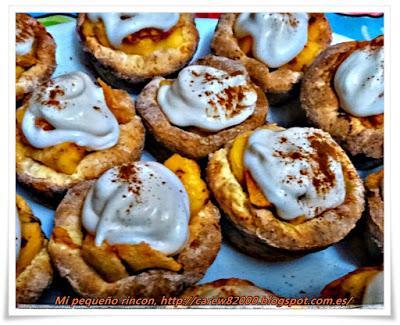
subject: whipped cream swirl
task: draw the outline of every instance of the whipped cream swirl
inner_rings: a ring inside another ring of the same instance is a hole
[[[366,287],[364,293],[362,303],[367,305],[370,304],[383,304],[384,302],[384,273],[385,272],[381,271],[380,272],[373,276],[373,277],[369,282]]]
[[[344,60],[339,67],[335,75],[334,82],[335,89],[340,101],[341,107],[347,112],[355,116],[362,117],[370,116],[384,113],[384,46],[375,48],[368,47],[354,51],[349,57]]]
[[[86,230],[95,236],[95,244],[100,245],[105,239],[111,244],[137,244],[145,242],[155,249],[169,255],[177,253],[185,244],[188,238],[188,225],[190,217],[189,200],[186,190],[177,176],[163,165],[155,162],[136,162],[131,164],[113,168],[104,173],[91,188],[85,200],[82,212],[82,223]]]
[[[244,165],[251,174],[263,193],[276,208],[279,217],[286,220],[291,220],[301,216],[310,219],[329,209],[334,208],[343,203],[346,193],[343,172],[340,162],[335,159],[333,149],[326,143],[325,136],[322,131],[316,129],[295,127],[282,131],[273,131],[266,129],[256,130],[249,138],[244,155]]]
[[[241,123],[247,119],[255,110],[257,98],[257,94],[253,87],[250,86],[245,76],[240,74],[233,76],[224,71],[212,67],[200,65],[193,65],[182,69],[175,81],[171,84],[165,84],[160,86],[157,96],[158,103],[170,122],[181,127],[193,126],[208,131],[215,132]]]
[[[308,20],[309,18],[307,13],[241,13],[237,18],[234,26],[234,30],[236,37],[241,38],[247,36],[251,36],[253,40],[252,47],[252,52],[255,58],[261,61],[271,68],[278,68],[296,57],[302,50],[307,43],[308,35]]]
[[[101,20],[105,27],[107,37],[112,46],[116,48],[120,48],[124,39],[124,38],[141,30],[147,28],[152,28],[167,31],[177,24],[180,16],[179,13],[88,13],[87,15],[90,20],[94,22]]]
[[[43,85],[32,94],[22,124],[22,131],[31,145],[37,148],[45,148],[65,142],[73,142],[82,147],[87,147],[92,150],[102,150],[112,147],[118,142],[119,134],[119,126],[117,120],[106,105],[102,89],[93,83],[87,74],[80,72],[74,72],[56,78]],[[39,120],[43,120],[50,124],[52,128],[47,131],[40,126]]]

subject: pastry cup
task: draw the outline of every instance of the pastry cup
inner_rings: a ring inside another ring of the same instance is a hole
[[[239,46],[238,41],[234,34],[234,26],[239,13],[223,13],[220,18],[212,42],[211,47],[214,52],[219,55],[234,59],[239,59],[245,66],[252,80],[267,94],[270,104],[279,104],[293,96],[296,87],[302,78],[304,69],[298,70],[293,68],[292,64],[287,64],[282,66],[277,69],[271,69],[264,63],[254,58],[247,55]],[[331,43],[332,37],[332,33],[329,23],[324,14],[318,13],[310,13],[310,24],[316,24],[319,31],[317,41],[324,50]],[[296,57],[289,63],[296,64]]]
[[[53,272],[47,248],[47,240],[43,238],[41,245],[36,255],[32,257],[30,264],[17,273],[16,282],[16,304],[32,304],[39,298],[44,290],[51,284],[53,276]],[[20,215],[24,213],[28,215],[32,222],[41,224],[37,218],[33,216],[31,209],[23,198],[17,195],[16,201],[18,210]]]
[[[177,71],[187,64],[193,56],[196,51],[199,40],[199,36],[195,25],[193,13],[181,13],[179,23],[181,24],[182,32],[185,41],[177,48],[167,48],[155,51],[147,55],[131,54],[102,45],[95,35],[87,35],[84,30],[84,25],[88,20],[87,13],[80,13],[77,20],[77,30],[84,50],[88,55],[90,61],[95,69],[102,78],[111,84],[121,86],[128,86],[133,85],[147,81],[157,76],[163,76],[171,74]]]
[[[234,297],[251,297],[253,298],[258,296],[265,297],[277,297],[274,293],[268,290],[258,287],[250,281],[237,278],[229,278],[227,279],[220,279],[207,283],[199,285],[186,289],[181,296],[182,298],[189,297],[203,297],[207,298],[218,297],[222,297],[226,298],[231,296]]]
[[[372,267],[362,267],[339,278],[326,285],[321,292],[321,297],[331,298],[335,299],[344,298],[351,299],[351,305],[361,305],[362,303],[364,293],[367,286],[371,278],[379,272],[383,270],[381,266],[374,266]]]
[[[56,67],[56,61],[55,57],[56,45],[52,36],[48,33],[43,25],[35,19],[27,14],[17,13],[16,16],[16,21],[17,27],[20,26],[24,29],[28,29],[33,32],[35,40],[33,48],[36,62],[31,66],[23,71],[21,75],[16,78],[16,100],[22,100],[23,96],[31,92],[40,84],[46,81],[50,78]],[[17,55],[17,66],[19,59]]]
[[[155,78],[141,92],[136,101],[136,105],[138,112],[142,117],[145,125],[152,136],[156,147],[158,143],[169,151],[176,152],[188,157],[195,159],[199,159],[205,157],[210,153],[215,151],[232,140],[238,135],[246,131],[251,130],[265,123],[266,117],[268,110],[268,103],[264,94],[258,87],[254,85],[258,97],[254,113],[242,123],[220,131],[211,133],[206,133],[196,128],[181,128],[170,123],[157,101],[157,95],[160,84],[165,78]],[[209,55],[195,62],[196,65],[207,65],[227,72],[232,75],[238,73],[248,76],[245,68],[240,62],[221,57]],[[158,155],[159,151],[154,153]]]
[[[382,168],[381,170],[368,176],[365,181],[367,207],[366,210],[366,231],[365,235],[370,252],[375,257],[382,257],[384,250],[384,200],[383,189],[384,171]]]
[[[326,134],[326,141],[333,147],[342,166],[346,187],[346,195],[344,203],[334,209],[327,210],[320,215],[298,224],[286,222],[276,216],[273,211],[265,208],[257,208],[250,203],[248,195],[233,173],[228,159],[228,155],[231,145],[225,147],[210,155],[207,170],[208,184],[217,202],[224,213],[221,222],[223,234],[242,251],[250,255],[268,260],[284,260],[303,255],[310,252],[320,250],[341,240],[353,229],[360,218],[364,209],[364,187],[355,169],[344,151]],[[276,125],[267,125],[266,128],[273,130],[284,130]]]
[[[69,188],[83,180],[96,179],[105,171],[114,166],[132,161],[139,160],[144,146],[145,131],[142,123],[140,117],[136,115],[134,104],[130,97],[126,92],[119,90],[111,90],[119,92],[121,103],[132,112],[132,117],[130,120],[122,121],[117,117],[120,127],[120,136],[117,144],[111,148],[87,153],[79,163],[74,173],[70,174],[65,174],[55,170],[33,159],[27,155],[26,150],[27,145],[24,141],[22,132],[17,126],[16,143],[16,165],[17,179],[23,186],[27,188],[34,197],[40,201],[51,206],[57,206]],[[27,104],[27,102],[16,111],[24,109]]]
[[[105,297],[110,296],[119,298],[132,297],[149,297],[158,298],[177,295],[187,287],[194,284],[203,277],[206,271],[214,260],[220,247],[221,237],[219,222],[220,215],[218,210],[210,201],[195,215],[191,216],[189,227],[190,231],[190,238],[181,251],[174,257],[182,266],[182,270],[177,272],[159,269],[148,269],[113,282],[107,282],[82,258],[81,249],[83,236],[80,213],[86,196],[94,181],[85,181],[71,188],[55,212],[55,229],[63,229],[68,240],[55,239],[54,231],[49,243],[49,253],[61,276],[66,278],[76,292],[85,297]]]
[[[311,66],[307,69],[302,83],[300,96],[301,104],[306,113],[309,120],[317,126],[328,132],[353,156],[361,154],[361,155],[372,158],[383,158],[383,153],[384,137],[383,114],[364,118],[357,117],[341,110],[339,100],[333,86],[333,80],[337,69],[342,62],[354,51],[370,45],[377,46],[383,46],[383,37],[381,36],[371,41],[354,41],[337,44],[328,48],[320,54]]]

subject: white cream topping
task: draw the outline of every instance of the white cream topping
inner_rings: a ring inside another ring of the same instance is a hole
[[[87,74],[80,72],[75,72],[55,78],[37,89],[32,95],[28,104],[28,108],[24,116],[22,124],[22,129],[25,136],[31,145],[37,148],[43,148],[53,146],[65,142],[73,142],[82,147],[87,147],[92,150],[101,150],[112,147],[118,142],[119,134],[119,126],[116,119],[105,103],[104,95],[102,89],[94,84],[94,83]],[[36,124],[39,119],[43,119],[51,125],[55,129],[51,130],[45,130]]]
[[[18,212],[16,209],[16,259],[18,259],[21,247],[21,241],[22,237],[21,232],[21,226],[19,217]]]
[[[276,208],[278,214],[282,219],[291,220],[300,216],[310,219],[329,209],[334,208],[343,203],[346,194],[343,173],[340,162],[336,161],[329,153],[325,138],[322,132],[316,129],[295,127],[282,131],[273,131],[266,129],[256,130],[249,138],[244,155],[244,163],[263,193]]]
[[[194,65],[185,68],[180,72],[177,78],[171,85],[167,84],[161,86],[158,91],[157,100],[162,110],[170,122],[181,127],[194,126],[209,131],[218,131],[231,126],[239,124],[248,118],[255,110],[257,98],[257,93],[249,84],[244,75],[240,75],[231,76],[226,72],[212,67],[199,65]]]
[[[31,52],[33,48],[33,46],[35,39],[33,31],[30,25],[23,19],[18,19],[17,17],[16,26],[16,55],[19,56],[25,55]]]
[[[88,232],[95,235],[95,244],[100,245],[105,239],[111,244],[137,244],[145,242],[155,249],[169,255],[177,253],[185,244],[188,238],[188,226],[190,215],[188,195],[179,178],[167,168],[161,164],[154,162],[136,162],[129,165],[112,168],[102,175],[91,188],[85,200],[82,212],[82,224]]]
[[[17,37],[17,41],[15,47],[16,51],[16,55],[19,56],[25,55],[31,52],[33,47],[34,41],[34,37],[32,36],[25,38],[27,39],[22,39],[18,40],[18,35]],[[19,33],[18,29],[17,32],[18,33]]]
[[[341,63],[335,75],[334,82],[335,89],[340,101],[341,107],[350,114],[360,117],[370,116],[384,113],[384,47],[374,48],[367,47],[353,52],[352,54]]]
[[[177,24],[180,16],[179,13],[87,13],[88,17],[91,21],[95,22],[101,19],[105,27],[107,37],[109,41],[115,48],[119,48],[122,44],[124,38],[141,30],[147,28],[155,28],[163,31],[167,31]]]
[[[381,271],[372,278],[367,285],[364,292],[362,303],[367,305],[370,304],[383,304],[384,302],[384,273],[385,272]]]
[[[308,20],[309,18],[307,13],[241,13],[237,18],[234,28],[235,35],[239,38],[247,36],[251,36],[253,40],[252,51],[254,57],[263,62],[268,66],[272,68],[278,68],[296,57],[302,50],[307,43],[308,35]]]

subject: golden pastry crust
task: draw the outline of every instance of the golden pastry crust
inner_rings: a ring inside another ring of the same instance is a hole
[[[380,266],[376,266],[372,267],[362,267],[339,278],[328,284],[321,292],[321,297],[333,298],[334,299],[342,298],[352,299],[352,305],[358,305],[362,304],[363,297],[366,287],[371,279],[373,277],[378,273],[384,269]]]
[[[274,293],[268,290],[258,287],[251,282],[250,281],[237,278],[230,278],[226,279],[219,279],[212,282],[207,283],[199,285],[189,288],[182,293],[181,297],[186,297],[195,296],[211,298],[212,297],[227,297],[232,296],[236,297],[261,296],[272,296],[277,297]]]
[[[366,230],[367,242],[373,255],[382,255],[384,251],[384,198],[383,191],[384,171],[382,168],[381,170],[368,176],[365,181],[367,204],[367,213]]]
[[[42,248],[36,256],[32,260],[28,266],[16,277],[16,304],[30,304],[35,302],[41,295],[44,290],[51,284],[53,276],[53,272],[47,248],[47,240],[43,240]],[[31,215],[31,217],[36,219],[33,215],[31,210],[27,203],[22,199],[24,198],[17,196],[17,207],[22,210]]]
[[[311,66],[306,71],[301,87],[301,94],[300,96],[301,104],[306,113],[309,120],[317,126],[328,132],[348,151],[353,155],[363,154],[368,157],[375,158],[383,158],[383,153],[384,137],[383,114],[365,118],[356,117],[340,110],[340,103],[334,89],[332,81],[339,65],[354,51],[367,46],[383,46],[384,38],[381,36],[371,41],[364,41],[360,42],[354,41],[337,44],[328,48],[320,54]]]
[[[240,47],[237,39],[234,34],[234,26],[239,13],[223,13],[220,18],[212,41],[211,48],[216,54],[234,59],[239,59],[244,65],[253,81],[266,93],[271,104],[275,104],[281,102],[290,96],[290,92],[301,79],[303,75],[303,71],[296,71],[285,65],[275,70],[270,70],[266,64],[254,58],[247,56]],[[317,23],[321,25],[321,34],[318,41],[326,48],[331,43],[332,37],[331,29],[329,23],[324,14],[316,13],[310,13],[313,23]]]
[[[114,166],[132,161],[139,160],[144,146],[145,131],[143,125],[139,116],[135,115],[135,110],[133,102],[127,94],[124,105],[130,107],[133,112],[133,118],[129,121],[125,123],[120,123],[120,136],[118,142],[115,146],[105,150],[96,151],[88,153],[79,163],[74,173],[69,175],[59,172],[27,156],[25,152],[22,132],[17,126],[16,147],[16,166],[17,178],[20,183],[31,191],[32,194],[39,200],[52,206],[56,206],[69,188],[83,180],[95,179],[105,171]],[[23,109],[28,104],[26,103],[16,111]]]
[[[157,76],[163,76],[171,74],[177,71],[189,62],[196,51],[199,39],[198,32],[195,25],[193,14],[186,13],[182,13],[180,18],[182,23],[182,32],[185,42],[178,48],[170,48],[159,50],[145,56],[134,54],[128,54],[122,51],[107,47],[102,45],[96,37],[92,36],[87,36],[83,31],[83,25],[88,18],[86,13],[80,13],[77,20],[77,31],[80,37],[84,51],[88,53],[90,61],[92,62],[94,67],[103,79],[113,84],[121,80],[129,84],[135,84],[147,81]]]
[[[292,224],[284,221],[275,216],[273,212],[267,209],[257,208],[250,203],[248,195],[244,190],[234,175],[228,159],[229,145],[210,155],[207,170],[208,184],[216,200],[224,212],[221,223],[224,233],[235,245],[248,254],[270,260],[280,260],[298,256],[314,251],[322,249],[341,240],[354,228],[364,209],[364,187],[355,169],[342,149],[326,133],[326,140],[335,151],[342,166],[346,187],[346,195],[344,203],[334,209],[327,210],[319,216],[298,224]],[[264,127],[274,130],[284,130],[274,125],[268,125]]]
[[[31,304],[37,301],[42,294],[43,291],[51,284],[53,275],[53,271],[51,266],[50,257],[45,246],[36,256],[32,261],[30,265],[18,276],[16,280],[16,304]],[[47,247],[47,240],[46,245]]]
[[[22,29],[28,29],[32,31],[35,38],[34,49],[33,49],[36,61],[34,65],[30,67],[22,73],[16,81],[16,99],[21,100],[25,94],[32,92],[38,85],[46,81],[50,78],[56,67],[55,53],[56,49],[56,45],[52,36],[48,33],[43,25],[35,19],[27,14],[17,13],[16,16],[16,26]]]
[[[185,156],[195,159],[199,159],[205,157],[210,153],[215,151],[245,131],[252,130],[265,123],[266,117],[268,110],[268,103],[264,94],[258,87],[254,85],[258,97],[254,113],[241,124],[213,133],[205,133],[195,128],[189,128],[185,129],[172,125],[163,112],[157,101],[157,93],[163,78],[156,78],[145,87],[138,97],[136,103],[137,110],[142,117],[145,125],[157,142],[161,143],[165,147],[173,152],[177,152]],[[234,74],[240,72],[246,76],[248,75],[244,67],[240,62],[225,58],[210,55],[196,61],[194,64],[205,65],[226,71],[230,74]]]
[[[187,287],[192,285],[202,278],[208,267],[212,264],[220,247],[221,237],[219,222],[220,215],[218,210],[210,201],[201,209],[199,213],[191,217],[190,226],[190,239],[183,249],[176,257],[176,261],[182,265],[182,271],[176,272],[158,269],[150,269],[114,282],[107,282],[91,267],[86,263],[81,254],[81,246],[83,238],[80,216],[82,206],[87,193],[94,181],[85,181],[73,187],[67,194],[57,209],[55,219],[55,227],[64,228],[73,242],[68,244],[60,241],[56,241],[53,234],[49,243],[49,251],[53,262],[62,277],[66,277],[76,292],[86,297],[104,297],[108,296],[119,297],[150,297],[159,298],[164,295],[169,296],[177,295]]]

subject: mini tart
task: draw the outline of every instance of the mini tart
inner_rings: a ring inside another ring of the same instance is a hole
[[[161,84],[165,79],[160,77],[153,80],[142,90],[136,101],[136,107],[152,137],[153,143],[157,146],[166,148],[169,152],[176,152],[194,159],[205,158],[208,154],[217,150],[243,132],[254,129],[259,126],[265,123],[266,117],[268,110],[268,102],[263,92],[257,86],[253,85],[258,97],[255,110],[252,115],[243,122],[237,125],[222,130],[217,132],[205,132],[195,127],[181,128],[172,124],[163,112],[157,100],[157,94]],[[227,58],[209,55],[195,62],[194,64],[208,66],[228,72],[230,75],[241,74],[248,75],[244,67],[239,61],[235,61]]]
[[[185,13],[180,14],[180,19],[173,29],[172,33],[167,33],[166,38],[160,38],[167,41],[166,45],[160,49],[144,51],[146,53],[130,54],[113,48],[101,42],[95,32],[96,28],[93,22],[89,20],[86,13],[80,13],[77,20],[77,30],[83,47],[95,69],[103,79],[112,84],[127,86],[144,82],[158,76],[163,76],[171,74],[179,70],[188,63],[196,51],[199,40],[199,36],[195,24],[193,14]],[[150,37],[140,36],[140,32],[133,34],[134,38],[145,40]],[[179,45],[176,45],[176,38],[181,39]],[[169,46],[168,40],[172,43]]]
[[[21,250],[17,259],[16,274],[16,304],[29,304],[33,303],[40,297],[42,293],[52,282],[53,272],[47,248],[47,240],[41,230],[40,220],[33,215],[31,209],[22,197],[17,196],[16,199],[17,210],[21,225]]]
[[[292,96],[292,91],[302,78],[305,69],[323,49],[329,46],[333,37],[329,23],[324,14],[318,13],[310,13],[309,27],[308,31],[309,37],[305,48],[290,62],[276,69],[271,69],[264,63],[254,58],[251,54],[251,46],[248,47],[248,51],[244,51],[234,33],[234,26],[239,13],[225,13],[220,16],[211,46],[212,50],[218,55],[234,59],[239,59],[245,66],[251,78],[263,91],[267,93],[268,99],[271,104],[277,104],[282,102]]]
[[[376,266],[372,267],[363,267],[359,268],[354,271],[347,274],[337,279],[325,286],[321,293],[321,297],[331,298],[335,299],[342,298],[352,299],[351,305],[361,305],[366,288],[369,282],[375,275],[383,270],[381,266]]]
[[[67,143],[43,149],[35,149],[26,141],[20,126],[28,102],[24,103],[17,111],[16,144],[16,164],[17,180],[25,187],[41,202],[54,206],[58,204],[69,188],[84,180],[95,179],[106,170],[114,166],[139,159],[144,145],[145,131],[140,118],[136,115],[134,103],[127,92],[117,89],[113,89],[100,80],[103,90],[107,105],[118,121],[120,128],[119,142],[114,146],[108,149],[96,151],[88,151],[72,143]],[[52,165],[72,167],[69,173],[62,172],[52,166]],[[51,162],[46,164],[40,161]]]
[[[357,117],[347,113],[340,108],[340,102],[333,85],[333,80],[336,72],[341,63],[351,54],[355,51],[370,46],[375,46],[379,47],[383,46],[384,40],[383,35],[371,41],[354,41],[337,44],[328,48],[320,54],[311,66],[307,69],[302,83],[300,99],[302,107],[305,111],[309,120],[317,126],[328,132],[353,156],[361,154],[361,155],[372,158],[383,158],[384,131],[384,115],[382,114],[365,117]]]
[[[368,176],[365,181],[367,203],[366,216],[366,239],[371,253],[375,256],[382,256],[384,249],[384,198],[383,191],[384,171],[382,168],[381,170]]]
[[[17,13],[16,16],[17,41],[23,41],[26,36],[34,36],[34,43],[30,52],[20,56],[16,54],[16,99],[21,100],[25,94],[32,92],[39,84],[46,81],[50,78],[56,67],[55,53],[56,49],[56,45],[53,37],[49,34],[41,23],[27,14]],[[19,28],[22,32],[18,32]]]
[[[207,168],[207,174],[208,184],[214,196],[220,207],[224,212],[221,224],[224,235],[241,250],[250,255],[268,260],[282,260],[300,256],[310,252],[320,250],[341,240],[353,229],[360,218],[364,208],[364,190],[362,182],[346,154],[327,134],[325,139],[335,151],[342,166],[346,188],[346,194],[345,201],[336,208],[327,210],[314,218],[298,223],[287,222],[277,216],[273,208],[258,208],[250,202],[249,194],[234,175],[231,163],[229,158],[230,144],[214,153],[209,155],[209,162]],[[275,125],[266,125],[265,128],[278,131],[284,129]]]
[[[266,296],[270,296],[277,297],[274,293],[268,290],[258,287],[251,282],[250,281],[237,278],[229,278],[227,279],[219,279],[212,282],[207,283],[195,286],[185,290],[181,297],[191,297],[195,296],[207,298],[218,297],[222,297],[226,298],[231,296],[236,297],[247,297]]]
[[[121,264],[121,255],[119,250],[113,250],[116,246],[110,246],[113,258],[103,258],[95,254],[84,258],[85,231],[81,223],[81,211],[86,196],[94,181],[84,181],[70,189],[56,211],[55,218],[55,225],[49,245],[49,253],[61,276],[67,278],[76,292],[85,297],[105,297],[109,296],[122,298],[129,297],[152,297],[157,299],[163,296],[175,296],[179,294],[186,288],[193,285],[204,276],[205,272],[215,259],[221,243],[221,236],[219,222],[220,215],[218,210],[211,202],[208,197],[208,191],[205,184],[200,177],[200,170],[195,162],[175,154],[164,164],[180,178],[189,196],[191,213],[189,225],[189,239],[180,251],[173,256],[167,257],[161,253],[154,255],[155,250],[150,250],[149,254],[142,252],[138,258],[141,262],[140,270],[133,272],[126,264]],[[99,273],[99,268],[93,267],[100,258],[123,268],[120,275],[116,280],[110,279],[106,280],[103,274]],[[170,261],[162,266],[161,256]],[[138,247],[142,244],[124,246]],[[179,268],[173,266],[178,264]],[[167,265],[172,264],[172,268]]]

